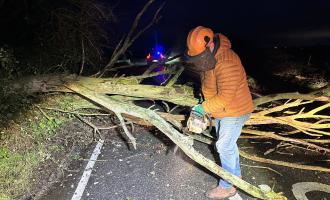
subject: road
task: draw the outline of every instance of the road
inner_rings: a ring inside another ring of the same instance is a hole
[[[180,150],[175,153],[173,152],[174,144],[160,132],[154,131],[150,132],[143,128],[139,128],[134,132],[137,139],[137,150],[129,149],[126,143],[119,134],[114,134],[106,139],[93,169],[89,180],[81,199],[86,200],[175,200],[206,200],[205,192],[217,184],[217,177],[213,175],[195,163],[183,154]],[[262,184],[266,184],[274,188],[275,191],[280,191],[284,192],[288,199],[295,199],[291,190],[293,184],[299,182],[312,181],[330,185],[330,178],[329,174],[310,171],[296,170],[257,163],[248,160],[242,159],[242,175],[245,180],[255,185]],[[64,180],[60,183],[54,186],[47,195],[42,198],[46,200],[71,199],[80,179],[89,158],[93,151],[93,147],[82,156],[87,159],[71,166],[69,171],[65,173]],[[204,144],[196,142],[195,147],[203,154],[212,159],[216,156],[212,148]],[[330,200],[330,193],[322,192],[312,192],[307,194],[308,199]],[[246,200],[255,199],[240,190],[238,195],[229,200],[245,199]],[[241,149],[251,149],[256,148],[249,143],[244,143],[240,142]]]

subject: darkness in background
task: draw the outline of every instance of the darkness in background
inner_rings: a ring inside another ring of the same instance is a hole
[[[232,43],[233,48],[240,56],[249,73],[257,73],[262,74],[270,70],[265,60],[267,55],[261,48],[286,47],[314,47],[330,45],[330,1],[322,1],[295,0],[287,1],[283,0],[269,1],[227,1],[167,0],[162,13],[162,19],[138,39],[129,50],[127,54],[131,57],[144,58],[153,46],[157,43],[164,45],[166,50],[170,51],[173,55],[180,53],[185,49],[186,36],[191,28],[201,25],[212,28],[216,32],[220,32],[228,36]],[[4,44],[11,46],[29,46],[34,40],[36,30],[42,30],[44,25],[47,24],[49,10],[66,5],[66,0],[53,1],[49,0],[14,0],[10,1],[0,0],[0,46]],[[147,1],[143,0],[103,0],[111,5],[117,18],[117,22],[106,27],[109,33],[117,41],[128,32],[136,15]],[[142,26],[149,22],[153,13],[164,0],[157,0],[145,14],[140,22]],[[328,59],[329,49],[325,48],[317,51],[322,53],[321,57]],[[305,59],[308,60],[308,52]]]
[[[158,42],[162,43],[169,49],[175,50],[177,49],[182,50],[185,44],[185,38],[190,29],[198,25],[203,25],[212,28],[214,31],[223,33],[231,39],[234,47],[246,46],[261,47],[267,47],[277,45],[294,45],[298,46],[315,45],[330,45],[330,16],[329,12],[330,6],[330,1],[321,1],[295,0],[287,1],[283,0],[271,1],[222,1],[172,0],[167,0],[164,8],[162,12],[162,18],[159,23],[146,32],[142,37],[138,39],[131,49],[137,55],[144,55],[148,50],[145,49],[152,47],[157,37]],[[46,8],[54,8],[65,5],[65,0],[50,1],[42,0],[14,0],[12,1],[0,1],[0,23],[1,27],[0,38],[0,44],[20,43],[29,42],[30,37],[39,25],[45,22],[47,13]],[[118,32],[118,37],[127,32],[136,14],[143,6],[146,1],[138,0],[105,1],[113,7],[115,13],[118,18],[118,22],[112,31]],[[145,24],[152,16],[151,10],[155,10],[164,0],[157,0],[154,4],[142,19],[142,24]]]
[[[295,0],[289,1],[280,0],[276,1],[196,1],[182,0],[178,1],[172,0],[168,0],[164,9],[161,21],[136,42],[132,49],[137,52],[142,51],[141,47],[153,45],[155,35],[158,35],[158,40],[168,46],[169,49],[180,50],[185,46],[185,42],[186,36],[190,29],[196,26],[201,25],[212,28],[216,32],[220,32],[226,35],[231,39],[234,49],[245,47],[301,46],[330,45],[330,16],[329,12],[330,6],[330,2],[326,1],[309,1],[305,0],[299,1]],[[130,1],[130,7],[120,6],[121,8],[130,10],[133,7],[137,7],[139,1]]]

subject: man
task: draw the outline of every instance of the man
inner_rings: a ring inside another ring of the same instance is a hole
[[[187,48],[186,56],[189,61],[193,63],[196,70],[200,72],[202,87],[202,91],[205,101],[201,104],[196,105],[193,109],[198,113],[203,114],[207,113],[214,117],[216,122],[216,130],[218,138],[216,144],[216,148],[219,154],[222,167],[227,171],[241,178],[241,173],[239,161],[239,151],[236,143],[244,123],[248,120],[253,109],[253,104],[251,94],[249,90],[245,71],[238,56],[231,48],[231,44],[227,37],[221,34],[214,34],[211,29],[199,26],[191,30],[187,38]],[[206,196],[213,199],[222,199],[227,198],[236,194],[236,190],[231,184],[224,180],[220,179],[218,187],[207,192]]]

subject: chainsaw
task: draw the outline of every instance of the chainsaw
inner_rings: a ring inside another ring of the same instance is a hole
[[[212,135],[211,137],[210,133],[212,129],[212,121],[211,117],[207,114],[203,115],[199,113],[192,109],[190,113],[190,115],[187,121],[187,126],[182,128],[183,133],[188,135],[195,134],[202,134],[208,137],[212,138]],[[175,154],[177,152],[178,146],[175,146],[174,151]],[[209,128],[207,131],[207,127],[209,126]]]
[[[210,132],[212,128],[211,124],[212,120],[210,116],[208,114],[202,115],[194,110],[191,110],[190,115],[187,121],[187,125],[188,133],[197,134],[201,134],[205,132],[211,133]],[[207,130],[208,126],[210,128]]]

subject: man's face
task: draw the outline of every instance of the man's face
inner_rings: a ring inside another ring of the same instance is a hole
[[[210,42],[205,46],[209,47],[210,51],[213,52],[214,48],[215,45],[213,41],[211,42]]]
[[[215,49],[215,44],[213,41],[209,41],[205,46],[206,48],[203,52],[195,56],[188,56],[190,55],[186,54],[187,61],[188,63],[192,63],[194,67],[194,70],[197,71],[202,72],[210,70],[215,68],[216,62],[216,60],[213,54],[213,52]]]

